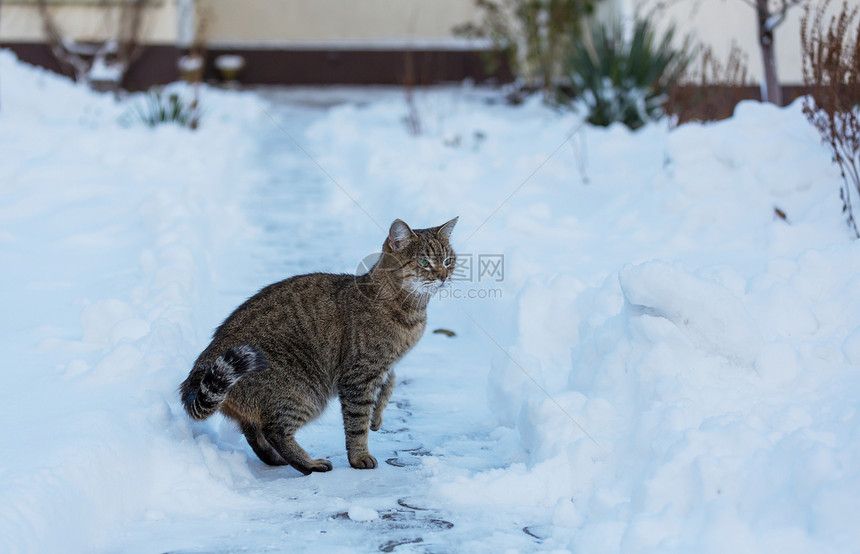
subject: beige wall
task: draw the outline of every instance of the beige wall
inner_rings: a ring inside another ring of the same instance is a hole
[[[415,43],[440,45],[457,43],[451,32],[452,27],[473,19],[477,13],[472,0],[197,0],[199,10],[208,20],[207,38],[210,43],[252,43],[256,45],[315,45],[332,43],[355,44]],[[79,40],[98,40],[108,35],[112,25],[94,0],[52,0],[51,10],[65,32]],[[3,0],[0,10],[0,41],[34,42],[42,39],[41,20],[32,0]],[[176,43],[178,33],[177,0],[161,0],[147,19],[147,40],[159,43]]]
[[[288,47],[338,46],[351,47],[456,46],[463,43],[451,35],[451,27],[479,17],[473,0],[197,0],[200,12],[208,17],[207,40],[214,45],[246,44],[255,46]],[[674,20],[682,34],[691,33],[700,41],[710,45],[718,56],[726,57],[734,40],[747,54],[750,77],[757,83],[762,73],[762,62],[758,45],[755,11],[743,0],[679,0],[659,17],[664,24]],[[108,34],[111,26],[91,0],[51,0],[59,4],[52,8],[63,29],[73,38],[98,40]],[[41,22],[32,0],[4,0],[0,9],[0,41],[39,41],[42,37]],[[778,75],[783,83],[802,83],[799,31],[802,9],[794,8],[776,33]],[[178,35],[177,0],[161,0],[147,19],[147,41],[175,45]],[[658,0],[604,0],[600,10],[601,15],[614,10],[626,17],[645,10]],[[860,5],[860,0],[849,0],[850,5]]]
[[[71,38],[84,41],[89,40],[98,41],[115,34],[117,14],[116,5],[106,11],[90,2],[77,2],[57,3],[49,8],[62,32],[67,33]],[[3,0],[0,10],[0,41],[19,42],[37,42],[43,40],[42,23],[38,11],[33,2]],[[145,22],[145,41],[158,43],[174,43],[177,29],[175,0],[162,0],[149,9]]]
[[[473,0],[203,0],[198,0],[202,13],[212,15],[207,36],[213,44],[247,41],[258,43],[280,43],[389,42],[453,43],[454,39],[451,33],[452,27],[470,20],[476,12]]]
[[[672,4],[670,8],[659,17],[661,22],[675,21],[679,34],[691,33],[695,39],[712,47],[716,55],[723,61],[727,58],[733,41],[746,53],[750,77],[754,83],[758,83],[763,73],[763,65],[758,39],[757,18],[755,10],[743,0],[681,0]],[[777,72],[781,82],[785,84],[802,84],[801,50],[799,34],[803,7],[797,7],[790,10],[788,17],[777,29],[775,35]],[[624,14],[630,16],[639,8],[648,8],[654,5],[654,0],[624,0]],[[860,0],[847,0],[850,6],[860,5]],[[833,1],[831,8],[841,6],[841,2]],[[813,0],[814,5],[822,0]]]

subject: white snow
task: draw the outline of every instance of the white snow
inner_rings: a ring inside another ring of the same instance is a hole
[[[348,515],[351,520],[362,522],[371,521],[379,519],[379,513],[374,509],[358,505],[354,505],[349,508]]]
[[[199,56],[192,56],[184,55],[179,58],[177,63],[178,67],[181,71],[188,72],[192,72],[200,70],[203,66],[204,62],[203,58]]]
[[[245,64],[245,61],[243,57],[238,55],[220,55],[215,60],[215,66],[221,70],[238,70],[243,68]]]
[[[839,175],[796,103],[785,109],[747,102],[726,122],[669,129],[656,123],[639,130],[582,128],[565,144],[582,115],[555,112],[532,100],[516,108],[493,102],[497,94],[465,85],[414,93],[423,134],[409,135],[403,91],[393,89],[303,89],[245,94],[201,88],[202,128],[123,126],[116,121],[130,106],[22,64],[0,51],[0,344],[5,355],[0,403],[0,552],[336,551],[849,552],[860,540],[855,520],[860,506],[860,372],[860,242],[852,241],[840,214]],[[379,248],[391,221],[399,217],[415,227],[437,225],[460,215],[453,237],[461,279],[430,305],[427,336],[397,367],[398,383],[382,429],[369,440],[380,467],[368,472],[348,468],[337,404],[298,435],[312,455],[330,458],[334,471],[307,477],[258,462],[236,427],[219,416],[198,424],[185,416],[175,391],[213,329],[239,302],[270,281],[308,271],[352,271]]]
[[[90,79],[94,81],[114,82],[119,83],[122,79],[123,73],[123,69],[119,63],[109,63],[105,61],[104,56],[96,56],[88,73]]]

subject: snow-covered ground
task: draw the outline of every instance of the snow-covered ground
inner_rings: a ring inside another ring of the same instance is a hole
[[[0,552],[368,552],[532,552],[851,552],[860,541],[855,518],[860,509],[860,243],[851,240],[840,213],[839,176],[799,109],[743,103],[731,120],[711,125],[649,126],[637,132],[580,127],[578,114],[554,112],[533,101],[516,108],[493,102],[494,92],[463,87],[417,91],[421,135],[408,134],[403,91],[388,89],[302,89],[240,93],[203,89],[204,121],[199,132],[117,123],[130,104],[94,94],[0,53],[0,344],[3,354],[0,412]],[[333,460],[333,472],[308,476],[259,463],[235,427],[219,416],[199,424],[187,419],[175,391],[214,328],[232,308],[263,285],[289,275],[317,270],[350,272],[380,247],[389,223],[399,217],[418,227],[440,224],[459,214],[454,240],[461,264],[455,288],[431,303],[427,336],[398,366],[399,381],[382,429],[369,440],[381,467],[369,472],[349,469],[336,405],[298,437],[312,454]]]

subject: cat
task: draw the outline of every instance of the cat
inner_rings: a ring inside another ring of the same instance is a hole
[[[331,461],[313,458],[294,440],[297,430],[321,414],[332,397],[340,398],[349,464],[356,469],[373,469],[378,463],[368,450],[368,431],[381,429],[382,415],[395,385],[394,365],[418,342],[425,329],[427,304],[435,292],[450,282],[457,258],[448,240],[458,219],[454,218],[441,226],[414,230],[401,220],[393,221],[378,261],[363,275],[315,273],[295,276],[267,286],[237,308],[215,331],[212,341],[198,357],[187,379],[180,386],[181,401],[190,417],[201,421],[217,411],[236,421],[255,454],[267,465],[288,465],[305,474],[332,470]]]

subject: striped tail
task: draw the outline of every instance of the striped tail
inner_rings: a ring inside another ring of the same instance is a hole
[[[249,344],[229,348],[224,354],[218,357],[212,365],[205,369],[201,378],[200,371],[193,371],[180,387],[181,398],[185,409],[191,418],[198,420],[206,419],[219,409],[231,388],[245,375],[252,372],[261,371],[266,368],[267,362],[264,353]]]

